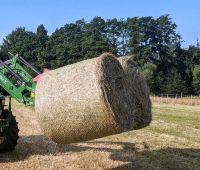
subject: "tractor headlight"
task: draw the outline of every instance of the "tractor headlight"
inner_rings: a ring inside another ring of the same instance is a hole
[[[31,98],[34,98],[35,96],[35,92],[33,90],[31,93]]]

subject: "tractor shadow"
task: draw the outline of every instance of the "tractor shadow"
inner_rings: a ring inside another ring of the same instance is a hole
[[[84,142],[80,144],[62,145],[57,144],[51,141],[43,135],[34,135],[32,136],[21,136],[18,142],[18,144],[15,150],[11,152],[4,153],[0,153],[0,163],[15,162],[22,161],[27,159],[31,156],[36,155],[57,155],[61,153],[67,153],[71,152],[73,153],[77,153],[89,150],[96,152],[106,152],[110,153],[109,158],[110,160],[123,162],[124,164],[114,169],[118,170],[125,169],[192,169],[199,169],[200,165],[200,149],[191,149],[185,148],[181,149],[175,148],[165,148],[157,150],[151,150],[146,143],[135,143],[123,142],[101,141],[97,140],[97,141]]]

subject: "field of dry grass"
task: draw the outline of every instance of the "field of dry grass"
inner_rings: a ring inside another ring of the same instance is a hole
[[[0,170],[17,170],[15,169],[44,170],[83,169],[150,169],[154,170],[159,169],[183,169],[200,170],[200,106],[171,105],[169,104],[153,104],[153,122],[149,127],[144,129],[121,134],[87,142],[69,145],[65,146],[56,144],[43,136],[38,124],[36,115],[33,109],[14,102],[13,112],[17,117],[20,129],[20,138],[15,151],[8,153],[0,153]]]
[[[179,98],[173,97],[165,97],[167,96],[163,97],[151,96],[151,100],[154,102],[159,103],[174,104],[192,105],[200,105],[200,98],[196,96],[180,97]]]

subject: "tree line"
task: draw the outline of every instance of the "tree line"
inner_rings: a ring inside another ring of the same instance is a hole
[[[200,47],[198,41],[196,45],[191,45],[186,49],[181,47],[182,38],[176,31],[177,26],[172,20],[169,15],[163,15],[157,18],[150,17],[135,17],[123,19],[110,19],[106,20],[100,17],[94,17],[90,22],[86,22],[84,19],[78,20],[76,22],[67,24],[62,27],[57,29],[49,36],[47,30],[43,24],[38,26],[36,32],[28,31],[23,27],[19,27],[17,28],[4,38],[2,45],[0,47],[0,58],[3,60],[9,59],[8,52],[17,53],[22,56],[28,61],[39,69],[45,68],[54,69],[69,64],[90,58],[98,56],[104,52],[110,52],[118,56],[131,55],[133,59],[140,68],[146,78],[152,93],[156,94],[167,93],[179,93],[200,95]]]

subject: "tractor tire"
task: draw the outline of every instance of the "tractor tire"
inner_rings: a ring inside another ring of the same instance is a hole
[[[17,141],[19,137],[18,134],[19,133],[18,124],[16,121],[15,116],[12,115],[12,112],[11,115],[11,121],[9,126],[4,128],[3,140],[2,141],[0,144],[0,152],[8,152],[14,150],[15,146],[17,145]],[[8,110],[5,110],[6,113],[9,114]]]

